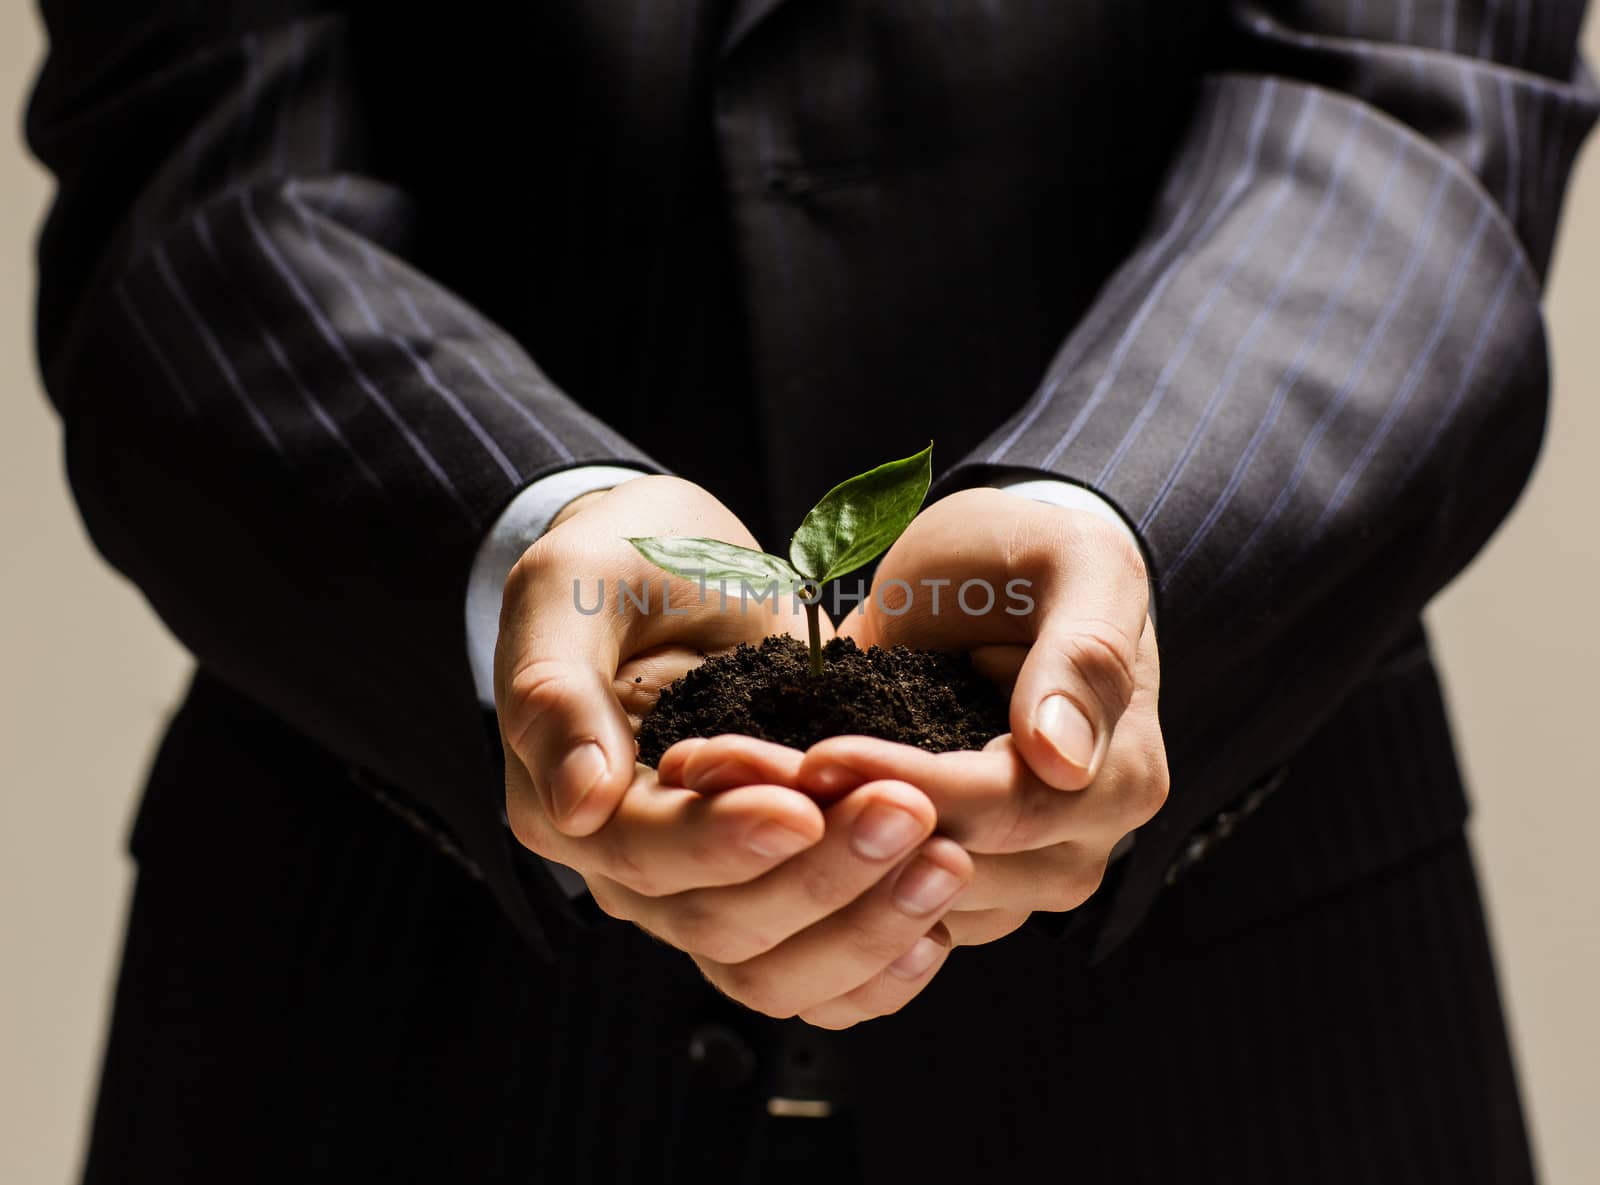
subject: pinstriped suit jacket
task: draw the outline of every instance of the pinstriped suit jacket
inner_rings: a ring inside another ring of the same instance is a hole
[[[1406,636],[1426,601],[1474,555],[1517,497],[1540,446],[1548,379],[1538,297],[1570,163],[1596,112],[1596,91],[1574,54],[1582,0],[1217,0],[1211,3],[616,0],[417,11],[357,0],[156,0],[107,12],[85,0],[43,0],[53,46],[28,114],[28,139],[60,184],[40,245],[39,348],[47,387],[65,423],[70,480],[93,538],[215,678],[396,794],[455,847],[534,943],[556,924],[547,883],[518,861],[499,822],[500,783],[468,680],[461,626],[465,574],[485,527],[519,487],[562,466],[607,461],[671,470],[707,484],[772,540],[825,482],[931,437],[947,463],[937,493],[1019,466],[1091,486],[1136,524],[1157,581],[1172,795],[1103,907],[1102,954],[1136,930],[1190,840],[1253,783],[1290,760]],[[151,845],[197,843],[184,822],[208,781],[199,776],[146,819]],[[1356,781],[1383,781],[1379,751]]]

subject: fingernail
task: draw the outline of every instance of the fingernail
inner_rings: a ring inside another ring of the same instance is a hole
[[[553,782],[553,803],[558,821],[567,819],[575,813],[583,801],[606,774],[608,765],[599,744],[586,740],[570,751],[558,766]]]
[[[906,979],[914,979],[922,975],[936,962],[944,948],[940,943],[928,936],[924,936],[909,950],[893,962],[888,968],[893,974]]]
[[[1093,760],[1096,740],[1092,725],[1074,703],[1064,695],[1052,694],[1044,699],[1035,716],[1035,730],[1066,761],[1084,770],[1088,770]]]
[[[708,768],[696,772],[687,779],[690,789],[700,790],[729,788],[750,783],[758,780],[743,762],[736,760],[729,760],[714,764]]]
[[[811,845],[812,839],[796,830],[775,821],[765,821],[756,826],[746,839],[746,846],[759,857],[786,857],[796,853]]]
[[[925,858],[919,858],[903,871],[897,882],[894,895],[895,904],[904,912],[913,916],[921,916],[932,912],[950,900],[961,888],[961,880],[948,870]]]
[[[804,777],[806,788],[815,793],[831,795],[853,788],[863,780],[859,774],[844,765],[815,765],[807,770]]]
[[[856,820],[852,832],[852,846],[858,854],[869,859],[882,860],[898,855],[921,837],[923,829],[921,822],[907,811],[882,803],[872,803],[863,810]]]

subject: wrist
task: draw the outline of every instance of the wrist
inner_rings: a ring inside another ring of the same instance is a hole
[[[1027,470],[1014,470],[995,475],[992,486],[1009,494],[1065,509],[1088,513],[1110,525],[1129,543],[1139,558],[1147,578],[1147,611],[1153,627],[1156,623],[1156,582],[1145,543],[1129,520],[1115,507],[1096,492],[1076,483]]]
[[[550,530],[556,519],[578,513],[585,494],[610,490],[647,474],[629,467],[606,465],[581,465],[546,475],[519,491],[484,535],[469,574],[465,610],[467,652],[479,701],[485,707],[493,708],[493,658],[500,617],[502,594],[509,572],[528,548]]]
[[[551,519],[548,530],[553,530],[601,498],[615,487],[604,487],[580,494],[563,505]]]

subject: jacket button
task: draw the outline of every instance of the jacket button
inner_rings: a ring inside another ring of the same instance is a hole
[[[749,1045],[736,1033],[722,1025],[708,1024],[695,1029],[689,1038],[688,1053],[690,1061],[702,1069],[711,1080],[724,1087],[736,1087],[750,1080],[756,1068],[756,1057]]]

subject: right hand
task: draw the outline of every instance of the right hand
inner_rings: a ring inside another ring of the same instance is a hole
[[[512,828],[526,846],[568,864],[566,856],[546,851],[560,836],[589,837],[611,818],[635,778],[635,727],[664,687],[710,654],[778,632],[805,638],[805,615],[782,596],[742,610],[733,593],[724,607],[718,590],[667,574],[641,556],[625,537],[664,535],[703,536],[751,548],[759,545],[736,516],[705,490],[678,477],[641,477],[569,504],[545,535],[523,553],[505,584],[495,659],[495,695],[507,772],[507,809]],[[647,598],[645,611],[620,593],[625,586],[635,598]]]

